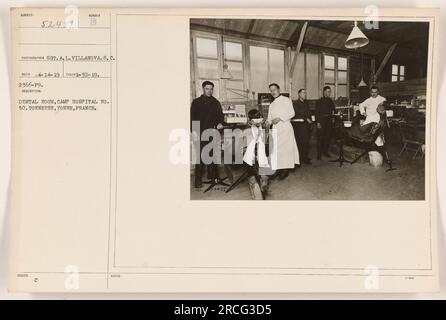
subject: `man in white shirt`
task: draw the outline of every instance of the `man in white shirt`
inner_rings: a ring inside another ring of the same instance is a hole
[[[379,106],[383,104],[387,99],[379,95],[379,90],[377,86],[372,86],[370,92],[371,96],[359,105],[359,107],[361,114],[366,116],[365,121],[360,125],[362,126],[374,122],[379,124],[380,119],[380,115],[377,110]],[[375,142],[378,146],[384,145],[383,136],[378,136]]]
[[[363,124],[361,125],[365,125],[369,123],[374,122],[378,123],[380,119],[380,116],[377,111],[377,107],[386,100],[385,98],[379,95],[379,91],[378,87],[374,86],[372,86],[370,92],[371,96],[359,105],[359,109],[361,113],[361,114],[366,116],[366,118]]]

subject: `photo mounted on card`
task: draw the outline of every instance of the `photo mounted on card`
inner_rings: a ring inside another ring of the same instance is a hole
[[[386,9],[373,6],[354,9],[200,9],[80,8],[70,6],[63,8],[15,8],[11,10],[12,31],[11,78],[12,110],[11,251],[10,290],[28,292],[423,292],[438,290],[436,183],[436,137],[439,28],[439,11],[435,9]]]

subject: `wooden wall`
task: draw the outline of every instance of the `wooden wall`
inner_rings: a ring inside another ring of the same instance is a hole
[[[379,78],[378,77],[378,82],[390,82],[392,73],[392,64],[405,65],[406,67],[406,80],[425,78],[427,74],[427,50],[418,50],[413,48],[399,47],[397,46],[391,57],[387,63]],[[381,63],[381,59],[377,61],[377,66]]]
[[[399,82],[392,82],[378,83],[379,88],[382,95],[388,97],[407,96],[411,96],[426,95],[426,77],[421,79],[413,79],[405,81]]]

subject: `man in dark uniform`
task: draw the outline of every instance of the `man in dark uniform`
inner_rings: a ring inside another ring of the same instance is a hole
[[[330,96],[331,96],[331,89],[328,85],[323,88],[323,97],[319,99],[316,105],[316,112],[315,112],[317,127],[317,159],[320,160],[322,154],[329,158],[330,156],[328,152],[329,147],[331,138],[332,126],[332,116],[334,112],[335,108],[333,101]]]
[[[194,139],[199,139],[199,144],[200,148],[196,151],[200,153],[195,165],[195,187],[198,188],[202,187],[202,176],[205,165],[202,160],[201,151],[205,145],[213,142],[205,141],[201,141],[201,134],[208,129],[222,129],[224,118],[220,102],[213,96],[213,92],[214,84],[209,81],[204,81],[202,85],[203,90],[203,94],[199,97],[193,100],[191,107],[191,130],[193,135],[195,135]],[[216,167],[215,163],[208,164],[208,177],[213,181],[216,177]],[[199,128],[196,127],[199,123]]]
[[[309,156],[309,142],[311,135],[311,124],[312,122],[308,102],[306,99],[307,94],[305,89],[300,89],[298,92],[298,99],[293,105],[295,111],[295,115],[292,119],[291,122],[293,126],[295,137],[299,151],[300,158],[300,162],[306,164],[311,164]]]

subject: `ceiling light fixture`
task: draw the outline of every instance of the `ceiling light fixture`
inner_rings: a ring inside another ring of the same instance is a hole
[[[354,26],[352,30],[345,43],[345,47],[349,49],[355,49],[360,48],[366,46],[369,42],[369,40],[365,35],[359,28],[357,22],[358,21],[354,21]]]

